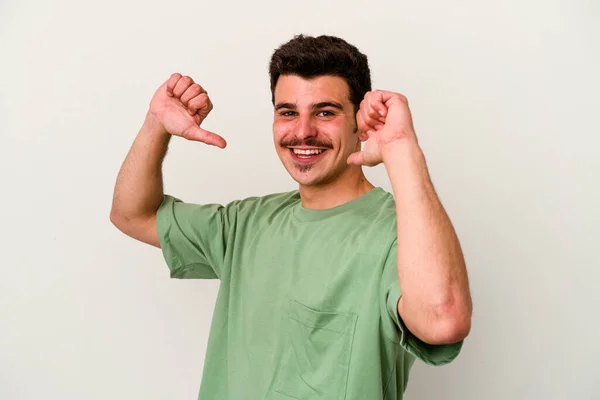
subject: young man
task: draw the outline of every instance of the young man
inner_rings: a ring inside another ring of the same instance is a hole
[[[298,184],[300,190],[235,201],[224,206],[190,204],[163,193],[161,166],[172,134],[224,148],[226,140],[199,127],[213,107],[205,90],[189,77],[174,73],[155,93],[145,121],[121,169],[116,184],[111,220],[121,231],[139,240],[161,248],[173,278],[219,278],[221,282],[207,349],[200,400],[370,399],[401,399],[415,357],[433,366],[448,363],[457,356],[470,329],[471,303],[467,275],[459,241],[431,183],[423,153],[419,147],[406,98],[399,93],[372,91],[367,57],[342,39],[329,36],[312,37],[298,36],[276,50],[269,65],[274,108],[273,132],[276,151],[287,171]],[[373,186],[364,176],[361,165],[374,166],[383,161],[393,188],[393,195]]]

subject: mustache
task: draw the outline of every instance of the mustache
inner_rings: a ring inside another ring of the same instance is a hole
[[[285,141],[281,141],[280,144],[283,147],[301,146],[303,145],[309,147],[320,147],[328,149],[333,149],[331,142],[327,142],[313,138],[309,138],[305,140],[297,139],[299,138],[295,138]]]

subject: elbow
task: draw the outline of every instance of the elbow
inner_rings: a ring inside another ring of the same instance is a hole
[[[118,228],[123,222],[123,218],[117,214],[114,210],[111,209],[111,211],[109,217],[110,222],[116,227]]]
[[[118,213],[113,210],[111,210],[109,217],[110,222],[117,228],[121,231],[125,232],[127,230],[127,226],[131,224],[131,219]]]
[[[420,328],[415,323],[415,332],[413,332],[419,339],[428,344],[435,345],[451,344],[459,342],[463,340],[469,335],[471,328],[471,301],[463,305],[456,304],[433,307],[421,314],[426,318],[420,318]]]
[[[407,327],[417,338],[426,343],[432,345],[438,345],[458,343],[463,340],[469,335],[471,328],[471,321],[472,307],[470,299],[462,303],[450,302],[440,305],[423,308],[415,309],[411,312],[411,307],[406,305],[402,298],[398,305],[398,310]]]
[[[447,318],[439,323],[433,338],[433,344],[450,344],[459,342],[465,339],[469,335],[471,328],[471,320],[470,316],[452,316]]]
[[[434,313],[435,317],[435,321],[430,337],[427,342],[431,344],[450,344],[459,342],[465,339],[469,334],[471,330],[471,306],[470,305],[457,306],[440,310]]]

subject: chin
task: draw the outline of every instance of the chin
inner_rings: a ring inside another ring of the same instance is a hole
[[[312,186],[317,186],[321,184],[325,183],[323,179],[309,177],[303,176],[296,176],[292,175],[292,178],[301,186],[309,187]]]
[[[294,181],[296,181],[299,185],[307,187],[325,185],[330,183],[340,177],[340,171],[331,170],[325,171],[320,166],[314,165],[310,170],[302,171],[304,166],[298,166],[292,163],[292,166],[285,166],[288,172]]]
[[[302,172],[298,169],[293,166],[289,170],[288,168],[288,172],[294,181],[296,181],[299,185],[306,186],[313,186],[322,183],[324,177],[319,174],[315,174],[311,171],[306,172]]]
[[[342,174],[344,172],[327,162],[328,160],[322,158],[313,163],[299,163],[287,154],[283,153],[284,154],[279,154],[282,162],[289,175],[300,185],[309,187],[322,185],[330,183]]]

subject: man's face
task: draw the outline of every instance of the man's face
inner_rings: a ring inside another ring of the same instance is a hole
[[[349,155],[360,149],[356,128],[354,107],[349,98],[349,87],[344,79],[336,76],[322,76],[310,79],[305,79],[295,75],[281,75],[278,80],[274,94],[275,112],[273,124],[274,140],[277,153],[289,174],[301,185],[310,186],[330,183],[341,175],[350,167],[346,161]]]

